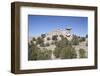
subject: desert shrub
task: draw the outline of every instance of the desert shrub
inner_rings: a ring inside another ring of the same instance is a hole
[[[70,46],[65,47],[61,48],[63,47],[56,47],[54,51],[54,54],[56,58],[66,59],[70,59],[78,57],[77,56],[75,49]]]
[[[63,35],[58,35],[61,37],[63,37]]]
[[[81,37],[80,40],[80,42],[85,41],[85,37]]]
[[[56,43],[55,42],[51,42],[52,45]]]
[[[68,45],[67,43],[68,46],[72,46],[72,41],[68,41]]]
[[[58,35],[53,35],[52,38],[52,40],[57,40]]]
[[[44,49],[40,51],[38,51],[37,56],[37,60],[46,60],[51,59],[51,50]]]
[[[62,48],[57,46],[56,47],[53,53],[57,59],[58,57],[59,59],[61,52]]]
[[[86,35],[86,38],[88,38],[88,35]]]
[[[28,48],[31,48],[31,45],[29,41],[28,46]]]
[[[36,52],[40,50],[35,44],[33,47],[33,45],[29,47],[28,50],[28,60],[37,60],[37,53],[39,52]]]
[[[57,37],[58,37],[58,35],[54,35]]]
[[[44,34],[42,34],[41,37],[44,38],[47,36]]]
[[[36,45],[32,46],[29,45],[28,52],[28,60],[44,60],[51,59],[51,50],[43,49],[44,50],[39,49]]]
[[[61,58],[64,59],[70,59],[77,58],[77,54],[74,48],[70,46],[63,48],[61,54]]]
[[[88,46],[88,42],[86,42],[86,46]]]
[[[73,45],[78,45],[79,44],[79,40],[77,36],[75,35],[73,35],[72,42]]]
[[[46,44],[42,43],[41,42],[40,47],[45,47],[45,45]]]
[[[86,58],[86,51],[83,49],[79,49],[79,57],[82,58]]]
[[[50,44],[48,43],[44,44],[47,46],[50,46]]]
[[[34,44],[32,40],[31,39],[30,44]]]
[[[61,48],[68,46],[69,42],[68,39],[65,38],[61,40],[56,42],[55,45],[59,47],[63,47]]]
[[[40,37],[38,37],[36,43],[37,44],[41,44],[45,41]]]
[[[35,37],[33,37],[32,40],[35,41],[36,41]]]
[[[79,35],[78,38],[81,38]]]
[[[48,42],[50,39],[48,36],[47,38]]]
[[[55,46],[58,42],[59,41],[54,41]]]
[[[62,35],[60,35],[61,39],[64,39],[64,36]]]
[[[56,47],[54,51],[54,56],[55,54],[56,58],[69,58],[67,57],[71,58],[75,58],[76,57],[76,53],[74,47],[73,49],[71,41],[67,41],[69,40],[65,38],[64,39],[59,41],[59,42],[56,43]],[[67,56],[66,57],[66,55],[67,55]]]

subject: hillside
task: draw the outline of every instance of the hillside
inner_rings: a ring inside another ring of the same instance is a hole
[[[71,34],[70,30],[68,29],[66,30],[56,29],[52,31],[45,34],[41,34],[40,36],[31,38],[29,41],[29,52],[28,50],[29,54],[28,53],[29,57],[28,59],[31,60],[41,60],[56,59],[66,59],[81,58],[86,58],[87,56],[87,44],[86,46],[87,42],[86,37],[80,37],[76,35]]]

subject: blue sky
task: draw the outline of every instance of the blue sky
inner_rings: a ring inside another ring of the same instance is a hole
[[[47,15],[49,16],[41,15],[28,15],[28,25],[29,37],[38,36],[44,33],[46,33],[58,28],[65,29],[67,27],[71,27],[72,29],[72,33],[77,35],[80,36],[86,36],[84,35],[88,34],[88,17],[82,17],[68,16],[51,16]]]

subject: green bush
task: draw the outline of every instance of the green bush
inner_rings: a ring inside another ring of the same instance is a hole
[[[85,37],[81,37],[80,40],[80,42],[85,41]]]
[[[63,47],[61,48],[68,46],[69,46],[69,42],[68,39],[65,38],[61,40],[56,42],[55,45],[59,47]]]
[[[86,38],[88,38],[88,35],[86,35]]]
[[[56,58],[60,58],[65,59],[63,58],[67,59],[69,58],[69,59],[78,57],[77,56],[75,49],[72,47],[72,45],[71,41],[67,41],[69,40],[65,38],[64,39],[59,41],[59,42],[56,43],[56,47],[54,51],[54,56],[55,54]]]
[[[88,42],[86,42],[86,46],[88,46]]]
[[[65,47],[61,48],[63,47],[56,47],[54,51],[54,54],[56,58],[67,59],[77,58],[77,55],[75,49],[70,46]]]
[[[63,48],[65,48],[69,46],[71,46],[71,42],[69,41],[67,40],[69,39],[63,38],[62,40],[55,42],[56,47],[54,51],[54,56],[55,54],[56,58],[59,58],[61,55]]]
[[[42,43],[41,42],[40,47],[45,47],[45,45],[46,44]]]
[[[46,60],[51,59],[51,50],[43,49],[44,50],[39,49],[36,45],[32,46],[29,45],[28,52],[28,60]]]
[[[61,37],[63,37],[63,35],[58,35]]]
[[[31,39],[30,44],[34,44],[32,40]]]
[[[82,58],[86,58],[86,51],[83,49],[79,49],[79,57]]]
[[[35,41],[36,41],[35,37],[33,37],[32,40]]]
[[[62,41],[64,38],[64,36],[62,35],[60,35]]]
[[[50,46],[50,44],[48,43],[44,44],[47,46]]]
[[[54,43],[56,42],[51,42],[52,45],[56,44]]]
[[[58,57],[59,59],[61,52],[62,48],[57,46],[56,47],[53,53],[57,59]]]
[[[51,50],[44,49],[40,51],[39,50],[37,56],[37,60],[47,60],[51,59]]]
[[[73,45],[78,45],[79,44],[79,40],[77,36],[75,35],[73,35],[72,42]]]
[[[44,34],[42,34],[41,37],[44,38],[47,36]]]
[[[36,52],[40,50],[35,44],[33,47],[33,45],[29,47],[28,50],[28,60],[37,60],[37,53],[39,52]]]
[[[47,38],[48,42],[50,39],[48,36]]]
[[[61,58],[64,59],[70,59],[77,58],[77,55],[75,49],[70,46],[63,48],[62,48],[61,52],[62,50],[61,54]]]
[[[41,44],[45,41],[40,37],[38,37],[36,43],[37,44]]]
[[[54,35],[53,37],[52,35],[52,40],[57,40],[58,35]]]

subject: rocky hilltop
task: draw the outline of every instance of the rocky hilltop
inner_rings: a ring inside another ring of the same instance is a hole
[[[71,28],[70,31],[67,29],[64,30],[60,29],[56,29],[52,31],[45,34],[43,34],[39,35],[41,36],[33,37],[33,38],[37,39],[40,37],[42,37],[43,39],[45,44],[46,43],[52,43],[54,41],[53,38],[54,37],[56,37],[58,42],[59,41],[63,38],[61,37],[63,37],[69,40],[70,42],[72,39],[73,35],[71,33]],[[32,40],[32,37],[31,36],[29,39],[29,42]],[[43,37],[43,35],[44,35],[44,38]],[[68,33],[68,31],[69,31],[69,32]]]

